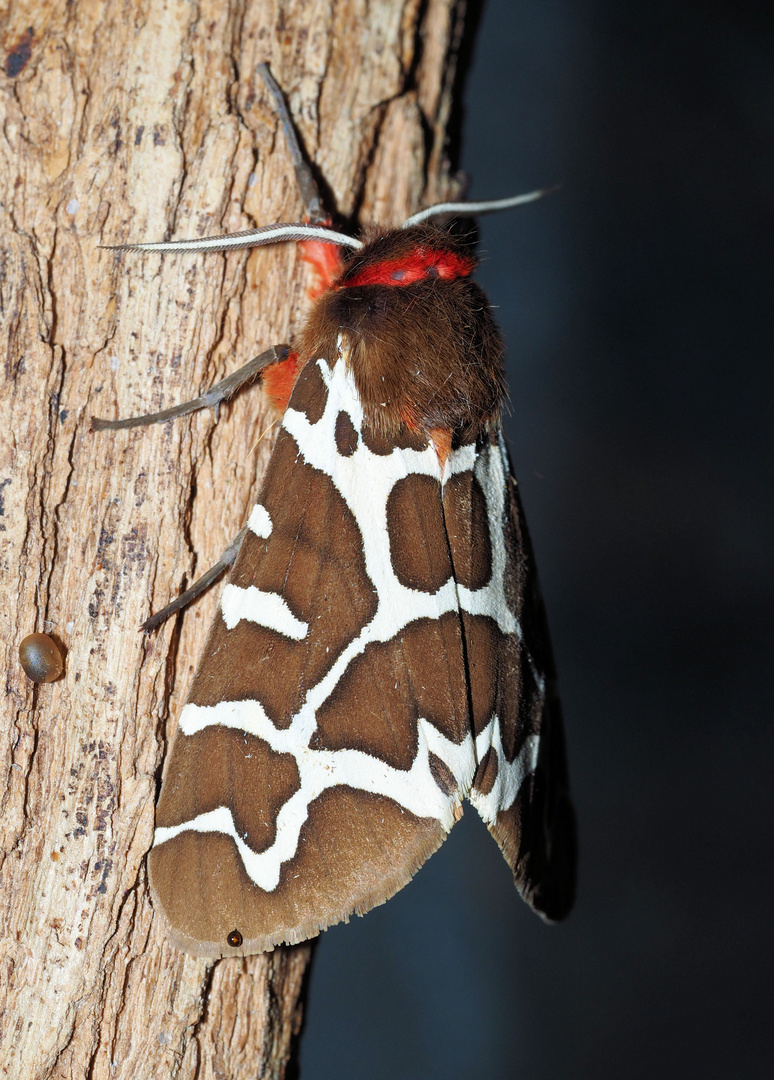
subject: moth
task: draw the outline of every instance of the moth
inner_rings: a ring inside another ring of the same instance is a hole
[[[373,229],[360,240],[330,228],[279,88],[264,66],[262,74],[279,110],[310,223],[283,224],[213,239],[124,246],[162,252],[218,250],[292,240],[301,241],[324,286],[294,346],[275,346],[198,401],[132,420],[93,421],[94,428],[115,428],[167,419],[221,400],[258,375],[282,418],[258,500],[243,531],[208,576],[145,625],[153,628],[230,565],[230,574],[166,764],[148,865],[153,899],[177,948],[206,957],[254,953],[302,940],[385,901],[405,885],[445,838],[468,800],[481,815],[511,868],[520,894],[546,920],[562,919],[574,896],[575,832],[552,655],[530,542],[500,423],[506,391],[502,343],[484,294],[470,278],[476,263],[469,246],[430,219],[502,209],[541,193],[489,203],[436,204],[387,233]]]

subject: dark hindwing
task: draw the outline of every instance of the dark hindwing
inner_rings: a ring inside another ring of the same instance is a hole
[[[544,919],[561,920],[572,907],[575,887],[576,838],[574,813],[570,801],[561,709],[556,690],[552,650],[529,537],[503,435],[478,447],[474,469],[460,471],[446,484],[445,509],[455,575],[460,585],[460,602],[478,766],[469,796],[496,840],[512,870],[520,894]],[[465,590],[478,590],[479,602]]]

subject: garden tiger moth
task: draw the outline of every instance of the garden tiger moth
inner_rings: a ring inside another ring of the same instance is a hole
[[[383,902],[405,885],[458,821],[465,798],[476,807],[503,852],[523,897],[548,920],[564,918],[574,898],[575,833],[551,651],[529,540],[501,428],[505,383],[500,337],[483,293],[470,277],[476,262],[468,246],[428,220],[439,213],[468,214],[514,205],[539,194],[487,204],[442,204],[414,215],[398,230],[367,232],[362,241],[331,230],[309,193],[314,184],[296,145],[281,93],[264,70],[287,133],[312,223],[273,226],[212,240],[124,246],[159,251],[215,250],[298,239],[317,276],[317,298],[293,349],[277,347],[197,402],[133,421],[96,421],[101,428],[168,418],[220,400],[258,374],[282,421],[259,497],[243,532],[213,572],[233,564],[171,748],[156,812],[156,836],[148,859],[152,893],[174,943],[187,952],[212,957],[260,952],[300,941]],[[190,598],[187,594],[147,623],[153,626]]]

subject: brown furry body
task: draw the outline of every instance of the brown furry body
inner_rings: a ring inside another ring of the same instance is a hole
[[[300,358],[336,357],[339,334],[348,336],[353,373],[369,426],[386,438],[395,437],[403,424],[423,434],[439,428],[464,438],[490,431],[499,422],[506,391],[502,342],[483,291],[467,275],[475,264],[466,247],[442,230],[427,224],[375,236],[349,258],[338,281],[318,300],[299,339]],[[415,263],[419,253],[429,264],[420,280],[407,284],[391,279]],[[379,278],[381,267],[387,268],[378,284],[356,284],[366,271]],[[463,266],[460,276],[444,276],[447,265]]]

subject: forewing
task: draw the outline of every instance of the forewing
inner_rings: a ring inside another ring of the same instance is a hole
[[[575,819],[570,801],[561,711],[555,688],[555,674],[543,603],[539,591],[531,545],[504,441],[501,436],[452,453],[452,475],[445,488],[444,508],[460,602],[478,767],[469,797],[494,836],[513,871],[518,890],[536,911],[551,921],[564,918],[573,904],[575,885]]]
[[[406,439],[404,446],[388,446],[364,429],[357,396],[342,359],[330,368],[323,360],[306,366],[294,391],[246,537],[229,580],[173,744],[158,806],[156,836],[149,863],[153,896],[178,947],[207,957],[257,952],[312,936],[327,926],[382,902],[403,886],[441,842],[457,817],[476,768],[458,601],[443,518],[439,463],[433,448]],[[234,929],[242,936],[241,949],[226,944]]]

